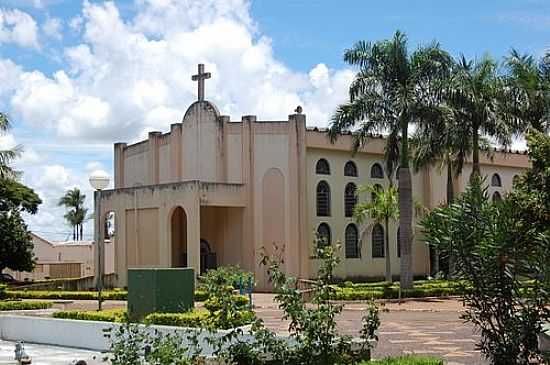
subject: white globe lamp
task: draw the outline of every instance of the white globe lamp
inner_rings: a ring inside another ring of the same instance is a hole
[[[89,181],[91,185],[95,190],[99,190],[99,191],[103,190],[108,186],[110,181],[109,177],[106,172],[100,171],[96,171],[90,176]]]

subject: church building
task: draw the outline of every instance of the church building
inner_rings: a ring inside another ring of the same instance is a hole
[[[283,249],[284,268],[288,274],[301,278],[311,278],[316,272],[317,261],[314,256],[313,243],[317,233],[333,245],[340,241],[342,263],[334,273],[341,278],[384,277],[385,256],[390,254],[393,274],[398,276],[400,255],[397,223],[391,223],[389,235],[389,252],[385,252],[384,227],[371,221],[358,225],[352,218],[353,208],[357,201],[355,190],[360,185],[379,185],[383,188],[389,186],[383,162],[385,139],[374,136],[357,154],[352,154],[352,136],[344,133],[332,144],[325,131],[306,127],[306,117],[299,106],[286,120],[260,121],[253,115],[243,116],[240,121],[231,121],[229,116],[221,115],[215,105],[204,98],[204,81],[211,76],[199,64],[199,73],[192,78],[198,82],[198,100],[189,106],[181,122],[170,125],[170,132],[149,132],[148,139],[135,144],[118,143],[114,144],[114,189],[101,192],[101,219],[114,212],[114,264],[118,286],[127,286],[127,268],[144,267],[194,267],[196,274],[222,265],[237,265],[256,274],[259,289],[268,287],[264,268],[260,264],[262,250],[273,254],[275,245]],[[530,166],[527,154],[495,151],[491,159],[482,155],[482,174],[488,176],[489,194],[497,200],[511,190],[514,177]],[[412,176],[414,199],[431,209],[445,203],[447,174],[434,166],[425,168]],[[431,269],[429,248],[419,239],[421,232],[416,227],[412,246],[414,275],[428,275]],[[455,191],[463,191],[472,167],[468,162],[462,175],[455,180]],[[96,231],[96,237],[105,236]]]

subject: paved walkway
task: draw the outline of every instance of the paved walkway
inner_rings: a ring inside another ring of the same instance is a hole
[[[31,344],[25,344],[25,350],[32,360],[32,365],[68,365],[72,363],[76,363],[76,360],[85,360],[90,365],[100,364],[103,357],[100,353],[76,349],[51,346],[47,346]],[[0,365],[15,365],[16,363],[14,359],[14,343],[0,340]]]

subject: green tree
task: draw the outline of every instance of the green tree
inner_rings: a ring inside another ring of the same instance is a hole
[[[463,129],[462,137],[468,139],[471,147],[473,168],[472,174],[481,175],[480,162],[480,150],[482,146],[481,140],[483,136],[491,137],[501,144],[507,147],[511,142],[511,137],[518,127],[517,118],[507,109],[504,94],[505,89],[503,80],[497,72],[497,63],[488,56],[476,61],[467,60],[463,55],[456,63],[450,83],[448,93],[448,104],[453,113],[453,118]]]
[[[547,53],[542,59],[538,61],[532,56],[524,54],[520,54],[517,50],[512,50],[509,55],[505,60],[505,64],[507,72],[506,79],[507,101],[506,105],[509,109],[509,112],[516,116],[521,124],[518,129],[524,129],[530,127],[542,132],[548,132],[550,129],[550,53]]]
[[[531,132],[527,137],[533,167],[521,176],[514,189],[502,202],[495,204],[490,202],[484,182],[479,176],[474,175],[466,192],[450,206],[435,209],[422,222],[427,243],[453,252],[457,259],[456,275],[470,284],[465,287],[463,298],[468,308],[463,317],[478,328],[482,336],[478,347],[495,365],[526,364],[538,353],[537,334],[541,332],[543,322],[550,320],[550,309],[546,306],[550,301],[550,269],[547,261],[550,256],[550,149],[550,137],[541,133]]]
[[[68,223],[72,226],[73,230],[73,240],[82,240],[83,234],[83,224],[86,218],[87,213],[88,209],[84,207],[86,195],[81,193],[80,188],[74,188],[67,191],[63,197],[59,200],[58,205],[61,206],[65,206],[68,210],[64,217]]]
[[[397,189],[391,185],[386,190],[378,188],[375,186],[358,187],[358,194],[367,192],[371,199],[367,201],[360,202],[355,206],[354,213],[354,219],[361,225],[367,218],[371,218],[376,223],[384,224],[385,232],[385,265],[386,263],[385,280],[388,282],[392,282],[391,260],[389,240],[389,225],[390,221],[396,221],[399,217],[399,211],[398,194]]]
[[[17,178],[20,174],[19,172],[13,169],[10,165],[23,151],[22,146],[18,145],[11,149],[0,150],[0,179],[9,178]],[[0,136],[6,134],[11,127],[11,124],[6,114],[0,112]]]
[[[33,254],[33,247],[32,238],[21,215],[23,213],[35,214],[41,201],[39,197],[35,194],[33,190],[14,180],[2,178],[0,180],[0,273],[6,268],[18,271],[32,271],[34,265]]]
[[[401,261],[401,271],[400,280],[402,288],[411,288],[413,284],[412,279],[412,227],[413,207],[411,174],[409,166],[409,128],[411,124],[429,123],[443,117],[439,94],[442,87],[441,80],[446,78],[452,58],[436,44],[422,47],[409,54],[406,36],[398,31],[391,40],[386,40],[373,43],[361,41],[345,52],[344,59],[348,64],[360,68],[349,89],[350,101],[339,106],[333,116],[329,132],[333,141],[341,131],[354,130],[354,150],[366,144],[372,132],[387,133],[385,152],[386,165],[396,166],[398,161],[400,223]]]

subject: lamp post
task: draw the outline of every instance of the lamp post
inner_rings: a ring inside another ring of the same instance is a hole
[[[97,263],[96,274],[97,272],[96,285],[98,293],[98,308],[100,312],[102,309],[102,300],[103,278],[103,254],[104,236],[102,235],[101,212],[101,191],[109,185],[109,177],[106,173],[100,172],[94,172],[89,179],[90,184],[95,191],[94,193],[95,205],[95,221],[96,227],[95,229],[96,237]]]

